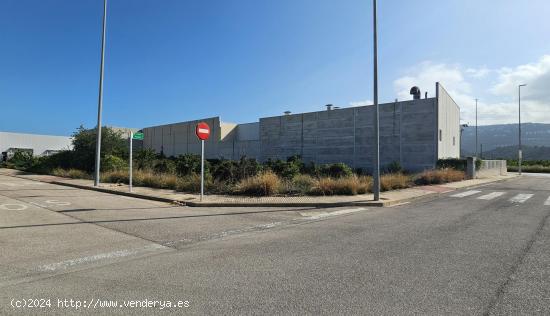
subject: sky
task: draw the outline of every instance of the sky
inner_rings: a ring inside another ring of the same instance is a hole
[[[109,0],[105,68],[103,125],[139,128],[216,116],[227,122],[243,123],[256,121],[261,117],[280,115],[287,110],[296,113],[321,110],[329,103],[342,107],[370,104],[373,98],[372,59],[372,1],[368,0],[156,0]],[[475,98],[479,99],[478,113],[479,125],[517,123],[517,84],[528,84],[522,91],[522,122],[550,123],[550,0],[513,1],[509,0],[378,0],[379,41],[379,102],[410,99],[409,88],[414,85],[434,96],[435,82],[439,80],[460,106],[463,123],[475,124]],[[79,126],[92,127],[96,126],[103,0],[1,0],[0,18],[0,131],[69,135]]]

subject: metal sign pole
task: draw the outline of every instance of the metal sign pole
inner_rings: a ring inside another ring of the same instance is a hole
[[[200,200],[202,203],[204,192],[204,148],[205,144],[204,140],[201,140],[201,187]]]
[[[132,192],[133,172],[133,132],[130,132],[130,137],[129,156],[129,192]]]

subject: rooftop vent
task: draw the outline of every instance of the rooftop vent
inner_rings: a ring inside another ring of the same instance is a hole
[[[326,106],[328,111],[332,110],[333,105],[331,104],[327,104]]]
[[[291,114],[291,111],[286,111],[283,113],[287,116]]]
[[[421,97],[421,93],[420,89],[416,86],[413,86],[410,90],[410,94],[413,95],[413,99],[416,100],[420,99]]]

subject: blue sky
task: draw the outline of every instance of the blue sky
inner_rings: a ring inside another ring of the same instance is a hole
[[[237,123],[255,121],[260,117],[278,115],[287,110],[298,112],[320,110],[328,103],[343,106],[363,104],[372,100],[372,39],[371,1],[367,0],[236,0],[232,1],[202,0],[109,0],[105,80],[104,125],[143,127],[220,115],[222,120]],[[406,1],[382,0],[379,4],[379,42],[380,102],[409,98],[407,91],[413,83],[433,95],[434,81],[441,81],[461,107],[464,121],[472,121],[474,98],[480,98],[480,124],[515,122],[517,98],[515,85],[521,80],[529,85],[525,90],[526,121],[550,123],[550,0],[517,1],[429,0]],[[96,121],[102,0],[3,0],[0,21],[2,48],[0,52],[0,130],[65,135],[72,133],[80,124],[93,128]]]

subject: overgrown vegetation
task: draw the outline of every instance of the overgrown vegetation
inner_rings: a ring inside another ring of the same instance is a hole
[[[245,157],[235,161],[222,159],[212,159],[205,161],[205,188],[209,194],[237,194],[263,196],[270,195],[354,195],[372,192],[373,178],[361,170],[354,170],[344,163],[338,163],[321,165],[303,162],[300,156],[292,156],[285,160],[269,160],[264,163]],[[134,185],[193,193],[200,192],[200,155],[186,154],[175,157],[166,157],[149,149],[135,151],[133,181]],[[29,153],[17,152],[6,167],[38,173],[49,174],[70,178],[91,179],[93,173],[96,135],[94,129],[88,130],[81,126],[73,135],[73,150],[64,151],[54,155],[45,157],[34,157]],[[465,160],[438,160],[438,169],[426,171],[417,175],[407,174],[398,162],[392,162],[383,166],[380,184],[383,191],[407,188],[414,185],[437,184],[464,179]],[[101,176],[102,182],[127,184],[129,182],[127,141],[120,133],[104,126],[102,130],[102,153]]]

